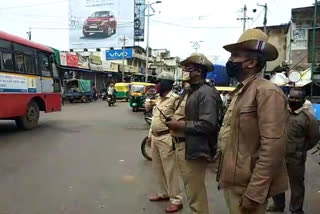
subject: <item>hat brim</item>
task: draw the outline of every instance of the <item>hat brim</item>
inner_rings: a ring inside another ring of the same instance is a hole
[[[205,65],[198,63],[195,62],[189,59],[187,59],[180,62],[181,67],[182,66],[184,66],[192,64],[202,65],[202,66],[206,67],[207,71],[208,72],[212,72],[214,71],[214,67],[212,63],[210,62],[211,65]],[[189,71],[184,71],[187,72]]]
[[[259,41],[260,40],[248,40],[246,41],[237,43],[226,45],[223,48],[229,52],[233,53],[234,52],[243,50],[244,51],[256,51],[262,53],[265,57],[267,62],[268,61],[273,61],[277,59],[279,54],[278,51],[275,46],[267,42],[264,42],[263,47],[264,48],[258,48],[257,45]]]

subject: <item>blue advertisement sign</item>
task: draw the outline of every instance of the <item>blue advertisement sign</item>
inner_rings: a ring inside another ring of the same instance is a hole
[[[111,50],[107,50],[106,53],[106,59],[109,60],[119,60],[123,59],[123,54],[125,59],[131,59],[133,56],[133,49],[131,48],[126,48],[123,52],[123,49]]]

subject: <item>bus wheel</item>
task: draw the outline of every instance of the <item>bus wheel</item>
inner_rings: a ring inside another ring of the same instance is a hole
[[[38,104],[36,102],[32,101],[28,106],[27,111],[25,115],[20,117],[17,119],[16,120],[16,124],[19,129],[28,130],[30,130],[34,128],[38,125],[39,118],[40,116],[40,112]]]

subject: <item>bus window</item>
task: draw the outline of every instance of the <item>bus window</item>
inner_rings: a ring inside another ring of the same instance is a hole
[[[24,59],[25,67],[27,75],[28,74],[35,74],[34,66],[32,57],[30,56],[26,56],[25,54]]]
[[[39,55],[39,66],[41,73],[41,75],[47,77],[51,77],[50,67],[49,60],[49,56],[45,54],[41,53]]]
[[[14,70],[13,61],[12,53],[10,52],[3,51],[2,54],[3,69],[5,70],[12,71]]]
[[[20,73],[25,73],[24,58],[25,57],[21,54],[15,54],[15,55],[16,71]]]

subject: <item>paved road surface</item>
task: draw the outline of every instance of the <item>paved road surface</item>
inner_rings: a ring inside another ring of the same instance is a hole
[[[12,121],[0,121],[0,214],[124,214],[128,213],[137,214],[143,213],[150,214],[164,213],[165,203],[152,203],[147,200],[148,196],[155,191],[152,173],[151,162],[143,159],[140,152],[140,142],[149,130],[143,119],[142,113],[133,113],[129,108],[127,103],[118,103],[116,107],[107,107],[105,101],[85,104],[72,104],[64,106],[63,111],[59,113],[46,114],[42,116],[39,128],[33,131],[21,132],[16,129]],[[315,163],[316,158],[314,156],[308,163],[306,182],[307,186],[306,213],[319,213],[310,209],[320,202],[320,193],[316,193],[320,190],[320,166]],[[222,192],[217,192],[213,170],[209,169],[207,180],[211,213],[217,213],[222,214],[227,213]]]

